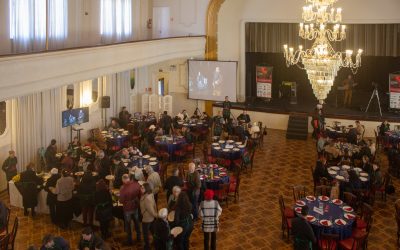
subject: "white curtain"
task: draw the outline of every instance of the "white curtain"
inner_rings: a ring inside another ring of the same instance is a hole
[[[110,123],[110,118],[118,116],[120,111],[121,107],[126,106],[129,112],[130,106],[130,71],[125,71],[119,73],[108,75],[103,78],[103,83],[105,82],[106,86],[105,91],[105,95],[110,97],[110,109],[107,109],[107,122]]]
[[[12,52],[17,53],[41,50],[45,49],[46,31],[46,0],[10,0],[9,4],[10,22],[9,20],[10,30],[10,38],[12,41]]]
[[[49,49],[56,49],[63,48],[67,41],[66,40],[68,36],[68,0],[48,0],[49,27]]]
[[[132,6],[132,0],[101,0],[100,7],[100,32],[102,39],[102,43],[120,42],[122,41],[131,40],[133,36],[132,14],[133,10]]]
[[[23,172],[30,161],[37,164],[39,159],[38,150],[42,147],[46,148],[52,139],[56,139],[58,142],[59,151],[63,149],[60,145],[62,133],[61,132],[61,110],[63,109],[65,100],[62,96],[61,92],[63,88],[59,88],[25,96],[16,98],[12,100],[12,110],[13,114],[12,119],[12,141],[15,146],[16,152],[18,159],[18,170]]]

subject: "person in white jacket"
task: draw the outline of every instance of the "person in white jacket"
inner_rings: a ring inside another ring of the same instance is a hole
[[[219,222],[219,218],[222,212],[222,209],[217,201],[213,199],[214,197],[214,193],[211,189],[207,189],[204,194],[205,200],[200,203],[199,210],[199,214],[202,219],[202,228],[204,235],[204,250],[210,250],[208,249],[215,250],[216,248],[216,234],[218,230]]]

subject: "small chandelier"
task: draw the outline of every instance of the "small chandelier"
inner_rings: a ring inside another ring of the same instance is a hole
[[[343,41],[346,37],[346,26],[338,24],[342,22],[342,8],[333,9],[332,5],[338,0],[306,0],[307,5],[303,7],[302,19],[304,20],[304,23],[300,23],[299,36],[306,40],[315,40],[311,48],[304,50],[301,44],[296,52],[292,47],[288,48],[288,45],[284,45],[284,55],[287,67],[291,65],[296,65],[307,72],[308,78],[312,86],[314,94],[321,104],[325,100],[333,85],[336,76],[339,69],[343,67],[350,68],[355,75],[358,69],[361,65],[361,55],[363,51],[359,49],[355,57],[355,62],[352,61],[353,50],[346,50],[346,52],[336,52],[329,42],[334,42]],[[328,28],[327,23],[332,24],[332,29]]]

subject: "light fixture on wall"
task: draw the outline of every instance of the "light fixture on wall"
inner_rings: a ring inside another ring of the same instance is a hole
[[[329,42],[334,42],[343,41],[346,37],[346,25],[340,25],[342,18],[342,8],[335,9],[331,6],[338,0],[306,0],[307,5],[303,7],[302,19],[305,23],[300,23],[299,32],[299,36],[306,40],[315,40],[310,49],[304,49],[301,44],[296,52],[292,47],[288,48],[288,45],[284,45],[284,55],[287,67],[291,65],[296,65],[305,70],[311,83],[314,94],[321,104],[325,100],[333,85],[336,76],[339,69],[343,67],[350,68],[354,75],[361,65],[361,55],[363,51],[359,49],[355,57],[355,63],[352,58],[353,50],[346,50],[346,52],[336,52]],[[332,29],[328,28],[328,24],[332,24]]]

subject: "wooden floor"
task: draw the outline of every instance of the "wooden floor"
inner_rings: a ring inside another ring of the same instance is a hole
[[[292,185],[301,184],[307,186],[308,190],[312,191],[312,179],[310,171],[310,165],[315,165],[316,154],[315,149],[315,141],[308,139],[307,141],[287,140],[284,131],[270,130],[262,148],[256,152],[253,172],[245,173],[242,180],[240,195],[240,200],[235,204],[232,199],[228,208],[224,203],[221,219],[221,227],[217,237],[218,249],[292,249],[291,243],[281,238],[280,221],[281,223],[278,201],[278,196],[283,193],[286,205],[291,205],[293,201],[291,189]],[[75,249],[83,225],[74,222],[71,230],[62,230],[52,225],[48,215],[39,215],[34,218],[24,217],[22,209],[13,208],[11,222],[16,215],[20,218],[20,228],[17,235],[16,250],[25,249],[32,244],[39,246],[42,238],[47,232],[64,237],[71,243],[72,249]],[[396,223],[394,219],[394,202],[399,195],[395,194],[388,197],[387,202],[382,202],[379,196],[374,206],[375,214],[369,241],[369,249],[398,249],[396,243]],[[125,238],[122,223],[114,223],[113,228],[113,237],[108,243],[118,249],[142,249],[141,245],[130,247],[122,247],[121,243]],[[200,230],[200,224],[197,223],[190,239],[191,249],[203,249],[203,236]],[[383,170],[387,170],[387,161],[383,154],[381,158]],[[159,198],[161,207],[165,205],[165,194]],[[397,192],[400,192],[399,182],[395,177],[394,182]],[[1,198],[8,201],[7,195],[3,194]]]

